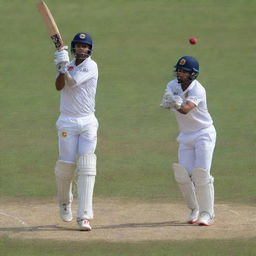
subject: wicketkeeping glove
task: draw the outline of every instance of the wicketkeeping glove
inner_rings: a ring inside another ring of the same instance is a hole
[[[163,97],[162,102],[159,106],[167,109],[176,109],[176,110],[180,109],[182,102],[183,104],[183,99],[179,96],[178,95],[174,95],[171,93],[167,91],[166,91]]]
[[[169,109],[173,106],[172,105],[171,103],[167,101],[163,98],[162,100],[162,104],[161,102],[160,107],[164,108]]]
[[[162,99],[162,104],[161,102],[160,107],[168,109],[173,108],[173,97],[172,93],[168,92],[168,90],[166,90],[164,95]]]
[[[180,96],[176,95],[178,96],[173,96],[173,97],[172,101],[173,99],[172,105],[173,103],[173,108],[177,109],[176,110],[180,109],[181,106],[183,102],[183,100]]]

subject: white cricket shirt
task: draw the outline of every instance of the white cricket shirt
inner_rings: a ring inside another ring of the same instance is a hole
[[[96,62],[91,59],[91,57],[87,57],[82,63],[77,66],[75,64],[75,60],[71,61],[67,66],[68,71],[65,76],[65,87],[61,90],[60,109],[61,113],[69,116],[80,117],[86,116],[91,114],[95,112],[95,99],[97,86],[98,74],[98,68]]]
[[[195,104],[197,106],[186,114],[183,114],[175,110],[176,117],[178,124],[180,132],[187,133],[194,132],[204,128],[210,127],[214,123],[208,111],[207,107],[206,92],[203,86],[196,80],[193,81],[185,91],[183,91],[180,85],[177,80],[171,80],[167,85],[167,90],[171,92],[175,95],[179,95],[183,100],[183,102],[189,101]]]

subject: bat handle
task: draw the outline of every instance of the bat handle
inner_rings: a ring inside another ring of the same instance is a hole
[[[51,36],[51,38],[54,44],[56,49],[59,50],[64,47],[64,44],[62,39],[60,35],[59,34],[55,34]]]

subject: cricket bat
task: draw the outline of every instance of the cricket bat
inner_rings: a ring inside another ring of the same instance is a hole
[[[64,47],[64,43],[62,39],[61,35],[53,17],[49,9],[44,1],[41,1],[37,3],[37,7],[41,16],[43,20],[50,37],[54,44],[56,49],[59,50]]]

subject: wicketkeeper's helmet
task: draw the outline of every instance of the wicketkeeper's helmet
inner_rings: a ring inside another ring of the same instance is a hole
[[[175,66],[176,71],[178,70],[176,69],[181,69],[187,71],[191,73],[190,80],[192,80],[196,79],[199,73],[199,63],[194,57],[190,56],[184,56],[180,58]]]
[[[91,55],[92,53],[93,45],[93,41],[91,37],[88,33],[82,32],[76,34],[71,42],[71,51],[74,55],[74,50],[76,42],[77,43],[81,43],[88,44],[90,47],[90,52],[89,50],[88,55]]]

